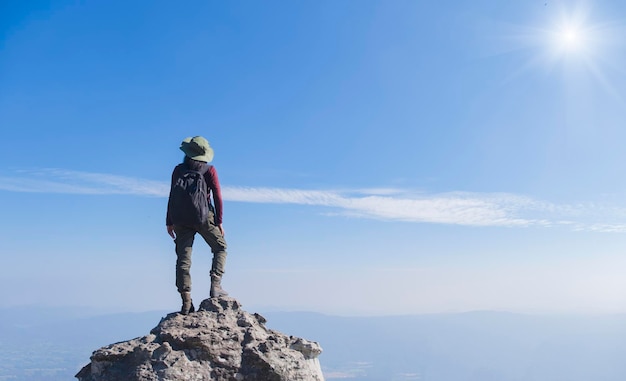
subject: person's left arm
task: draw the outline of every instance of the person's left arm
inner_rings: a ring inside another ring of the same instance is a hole
[[[224,233],[222,225],[223,209],[223,204],[221,192],[221,189],[217,172],[214,166],[211,166],[207,172],[208,176],[207,183],[212,195],[215,212],[215,218],[214,222],[218,227],[223,235]]]

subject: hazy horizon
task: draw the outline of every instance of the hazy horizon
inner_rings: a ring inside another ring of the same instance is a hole
[[[546,317],[494,312],[383,317],[338,317],[313,313],[261,312],[267,320],[266,326],[284,333],[319,342],[323,349],[320,361],[326,380],[349,379],[356,381],[387,380],[485,381],[486,377],[500,381],[516,381],[523,377],[536,381],[600,379],[604,381],[621,381],[626,375],[626,367],[621,356],[626,348],[626,320],[623,316],[605,317]],[[0,346],[0,377],[22,380],[58,381],[70,379],[82,366],[87,364],[92,351],[106,345],[147,335],[166,312],[104,315],[88,317],[68,317],[85,311],[63,311],[35,308],[28,311],[21,309],[0,309],[0,333],[3,340]],[[65,312],[66,316],[54,315],[58,312]]]

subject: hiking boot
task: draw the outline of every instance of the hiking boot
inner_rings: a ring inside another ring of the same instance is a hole
[[[182,292],[181,295],[182,301],[182,305],[180,313],[184,315],[186,315],[192,312],[195,312],[195,308],[192,301],[190,292]]]
[[[228,296],[228,293],[224,290],[222,289],[221,284],[221,276],[217,275],[211,274],[211,278],[210,297],[213,298],[218,298]]]

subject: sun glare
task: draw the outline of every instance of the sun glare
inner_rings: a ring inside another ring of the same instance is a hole
[[[573,28],[567,28],[562,30],[560,34],[561,43],[563,47],[569,50],[574,50],[581,46],[581,38],[580,33],[577,29]]]
[[[553,42],[557,50],[562,53],[580,53],[586,49],[588,42],[585,37],[584,28],[575,26],[565,26],[558,29],[558,31],[554,33],[554,40]]]
[[[572,86],[596,84],[622,102],[620,92],[609,78],[610,73],[616,75],[615,70],[621,70],[621,66],[613,60],[620,58],[616,53],[622,54],[625,46],[623,32],[626,26],[623,22],[602,19],[595,17],[596,13],[592,12],[591,3],[581,0],[577,4],[574,0],[566,5],[563,1],[557,6],[543,6],[541,14],[537,14],[537,19],[525,25],[510,25],[504,39],[508,44],[498,46],[505,53],[511,52],[519,53],[519,66],[508,75],[513,78],[539,68],[543,73],[560,74],[554,77],[565,81]]]

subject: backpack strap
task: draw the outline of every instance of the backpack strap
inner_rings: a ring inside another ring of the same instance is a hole
[[[203,176],[207,173],[212,166],[213,165],[202,165],[200,169],[195,169],[190,166],[189,163],[183,163],[184,170],[198,173]]]

